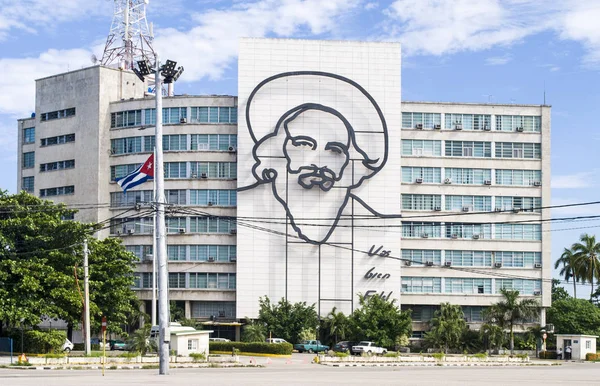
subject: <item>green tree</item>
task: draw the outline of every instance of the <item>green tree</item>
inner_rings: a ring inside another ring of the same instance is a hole
[[[504,344],[505,340],[505,334],[503,328],[495,324],[489,323],[484,323],[480,329],[480,336],[486,348],[490,350],[495,350],[501,349]]]
[[[500,292],[503,297],[503,299],[489,308],[486,313],[486,318],[491,321],[497,323],[500,327],[509,329],[510,345],[511,354],[514,353],[514,326],[525,323],[525,322],[538,316],[539,315],[540,305],[538,301],[532,298],[519,300],[519,291],[502,288]]]
[[[552,306],[547,311],[547,322],[554,325],[556,333],[567,334],[577,334],[600,335],[600,309],[588,301],[583,299],[568,298],[563,300],[553,301]]]
[[[560,285],[560,280],[554,279],[552,281],[552,302],[556,302],[555,301],[567,299],[571,297],[565,289],[561,286]]]
[[[327,316],[324,321],[324,325],[328,335],[334,337],[334,343],[338,342],[338,339],[344,340],[350,332],[350,325],[349,318],[341,311],[337,312],[337,308],[335,306]]]
[[[366,297],[360,294],[359,299],[359,307],[350,315],[352,334],[356,340],[367,340],[372,341],[381,346],[391,348],[395,346],[395,343],[400,336],[409,335],[412,330],[412,324],[409,312],[404,312],[395,304],[395,300],[389,301],[379,296],[372,296]]]
[[[560,257],[555,263],[554,269],[558,269],[560,267],[559,275],[564,277],[568,283],[571,278],[573,281],[574,295],[575,299],[577,296],[576,294],[577,282],[579,279],[579,274],[576,268],[576,256],[572,249],[564,248],[563,252]]]
[[[453,305],[449,303],[441,303],[439,309],[435,311],[434,315],[430,322],[431,330],[425,334],[425,338],[429,343],[438,347],[448,353],[448,349],[458,349],[461,342],[461,338],[466,327],[466,323],[462,309],[459,305]]]
[[[244,327],[242,333],[242,341],[247,342],[265,342],[266,338],[265,331],[265,327],[261,323],[257,321],[253,321],[246,318],[248,321]]]
[[[571,248],[574,254],[574,270],[579,278],[584,282],[589,282],[591,285],[590,300],[594,292],[594,279],[600,279],[600,243],[596,242],[595,236],[591,236],[587,234],[580,235],[580,242],[573,244]]]
[[[267,296],[259,298],[259,316],[258,321],[266,326],[266,330],[273,337],[282,338],[289,342],[295,343],[300,341],[299,335],[303,329],[307,328],[316,330],[319,325],[319,319],[314,305],[308,306],[306,302],[291,303],[283,298],[276,304],[272,304],[269,298]]]
[[[156,351],[156,342],[154,339],[150,339],[151,326],[152,325],[148,323],[143,326],[135,331],[130,337],[128,343],[130,352],[139,352],[142,356],[151,351]]]

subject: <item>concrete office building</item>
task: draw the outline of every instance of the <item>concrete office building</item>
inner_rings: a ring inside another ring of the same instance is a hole
[[[499,300],[499,288],[513,288],[550,306],[550,225],[539,220],[549,217],[550,189],[550,107],[537,105],[401,102],[400,45],[389,43],[334,42],[267,39],[243,39],[239,50],[239,134],[237,96],[182,96],[164,97],[165,194],[170,205],[167,217],[170,299],[178,302],[186,317],[227,322],[257,316],[258,296],[313,302],[324,317],[334,305],[348,313],[356,308],[358,292],[397,300],[404,309],[413,309],[414,337],[419,339],[436,307],[443,301],[462,305],[467,321],[477,327],[483,308]],[[144,95],[147,88],[132,72],[97,66],[36,80],[35,117],[19,120],[18,189],[81,209],[74,219],[93,223],[112,219],[97,237],[121,237],[126,247],[140,259],[136,289],[150,311],[152,276],[152,183],[146,183],[124,194],[113,179],[131,172],[151,154],[154,142],[154,97]],[[234,327],[222,327],[220,335],[235,338]]]

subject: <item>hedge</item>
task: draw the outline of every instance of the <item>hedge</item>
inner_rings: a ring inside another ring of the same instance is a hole
[[[541,351],[539,354],[539,358],[542,359],[557,359],[557,352],[555,351]]]
[[[253,353],[278,354],[279,355],[291,355],[293,350],[293,345],[289,343],[274,343],[252,342],[209,342],[209,351],[218,351],[231,352],[233,348],[240,350],[240,352]]]
[[[586,360],[589,361],[593,361],[600,360],[600,355],[599,355],[596,353],[587,353],[586,356]]]

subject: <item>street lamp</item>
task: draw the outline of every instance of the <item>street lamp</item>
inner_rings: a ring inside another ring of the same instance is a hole
[[[21,321],[21,353],[24,354],[24,318],[23,318],[19,321]]]
[[[177,80],[183,72],[183,67],[176,68],[176,62],[168,60],[165,65],[161,66],[158,53],[155,53],[155,98],[156,102],[155,133],[155,173],[154,180],[155,200],[157,208],[154,230],[154,237],[156,244],[156,251],[153,251],[158,265],[158,284],[159,292],[158,296],[159,342],[158,348],[159,356],[159,375],[167,375],[169,367],[169,343],[170,339],[169,324],[168,279],[165,221],[165,206],[163,154],[162,138],[163,134],[162,121],[162,85],[164,76],[164,83],[171,84]],[[143,81],[145,76],[151,74],[151,67],[149,61],[145,58],[138,62],[138,69],[134,69],[134,73]]]

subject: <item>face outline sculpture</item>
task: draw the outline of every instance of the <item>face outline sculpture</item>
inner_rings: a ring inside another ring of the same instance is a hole
[[[255,143],[252,152],[255,163],[251,171],[257,182],[238,191],[249,190],[264,184],[270,184],[273,195],[285,210],[291,225],[299,238],[311,244],[319,245],[327,242],[337,225],[344,209],[352,196],[352,191],[381,170],[387,161],[388,149],[387,125],[380,108],[368,92],[352,80],[335,74],[307,71],[278,74],[264,80],[250,94],[246,107],[246,121],[250,135]],[[315,103],[309,100],[294,106],[280,115],[274,128],[261,138],[257,139],[256,130],[252,127],[251,109],[254,98],[269,82],[299,76],[317,80],[324,78],[332,79],[353,91],[361,91],[362,101],[376,118],[377,128],[361,127],[356,129],[340,111],[330,104]],[[288,197],[298,197],[300,194],[304,199],[299,202],[311,200],[316,206],[320,205],[330,212],[318,226],[309,226],[301,220],[305,215],[303,205]],[[366,144],[370,135],[381,144],[383,152],[374,156],[361,148],[357,134],[358,129],[362,136],[362,143]],[[281,154],[274,154],[270,149],[281,149]],[[358,200],[372,212],[376,213],[363,202]]]

